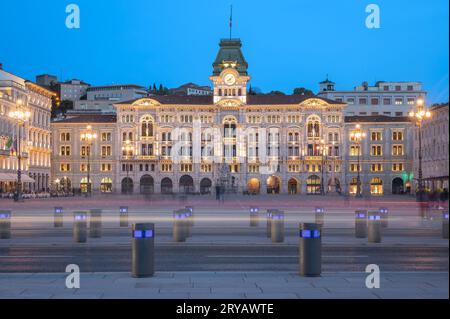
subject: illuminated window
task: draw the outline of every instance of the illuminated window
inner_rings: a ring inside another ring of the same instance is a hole
[[[374,141],[381,141],[382,139],[382,132],[378,131],[375,131],[371,132],[371,140]]]
[[[63,172],[67,172],[71,170],[71,168],[70,164],[66,164],[62,163],[61,165],[60,163],[60,171]]]
[[[393,145],[392,148],[392,155],[396,156],[400,156],[404,155],[403,150],[403,145]]]
[[[354,145],[350,146],[350,156],[356,156],[360,155],[361,157],[361,149],[359,145]]]
[[[402,141],[404,140],[404,136],[403,131],[393,131],[392,134],[392,140],[397,141]]]
[[[357,172],[359,168],[360,173],[361,171],[361,166],[357,164],[350,164],[349,167],[349,171],[352,172]]]
[[[382,156],[382,146],[380,145],[372,145],[371,148],[371,155],[374,156]]]
[[[383,171],[383,165],[379,163],[375,164],[371,164],[371,171],[374,172],[379,172]]]
[[[370,191],[372,195],[382,195],[383,193],[383,184],[381,179],[379,178],[374,178],[371,180],[370,187]]]
[[[400,171],[404,171],[404,164],[402,163],[393,163],[392,166],[392,171],[396,172]]]

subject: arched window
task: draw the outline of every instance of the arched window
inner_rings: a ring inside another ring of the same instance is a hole
[[[308,118],[307,125],[307,132],[308,138],[319,138],[320,136],[320,121],[319,117],[315,116],[310,116],[312,117]]]
[[[106,177],[101,180],[100,191],[103,193],[108,193],[112,192],[112,179]]]
[[[153,128],[153,124],[154,122],[152,117],[150,116],[145,116],[141,118],[141,136],[144,137],[153,137],[154,132]]]

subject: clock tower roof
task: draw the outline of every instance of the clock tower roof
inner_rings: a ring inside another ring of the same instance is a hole
[[[248,65],[241,50],[242,44],[240,39],[221,39],[219,45],[220,49],[213,64],[213,76],[219,76],[222,71],[226,68],[232,66],[238,71],[239,75],[247,76],[248,75],[247,71]]]

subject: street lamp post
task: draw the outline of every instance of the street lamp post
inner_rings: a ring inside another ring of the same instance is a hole
[[[123,154],[125,154],[125,159],[127,159],[130,157],[128,156],[133,156],[134,148],[131,144],[131,141],[126,139],[125,144],[122,148]],[[125,166],[126,170],[127,186],[126,192],[127,194],[130,192],[129,187],[130,187],[129,182],[129,163],[126,163]]]
[[[361,166],[360,159],[361,149],[361,145],[362,139],[366,136],[365,132],[362,131],[360,124],[357,124],[354,130],[350,134],[351,139],[356,142],[358,146],[357,151],[357,182],[356,197],[362,197],[361,178],[360,174]]]
[[[91,149],[93,145],[93,141],[97,138],[97,134],[92,131],[92,126],[88,125],[85,132],[81,134],[81,139],[82,141],[86,141],[88,146],[88,149],[86,149],[87,155],[87,184],[86,197],[91,195],[91,191],[90,172],[90,159]]]
[[[325,171],[324,173],[325,167],[325,157],[326,153],[325,148],[325,141],[322,139],[320,142],[319,148],[321,156],[321,187],[320,189],[321,195],[325,195],[324,181],[324,177]]]
[[[31,112],[23,108],[23,104],[22,100],[18,100],[16,106],[16,110],[9,112],[9,117],[14,120],[18,122],[18,131],[17,148],[16,153],[17,151],[17,159],[18,163],[17,174],[17,180],[16,195],[13,200],[17,202],[20,201],[22,196],[22,184],[21,177],[22,173],[21,166],[22,153],[21,146],[21,127],[25,127],[25,123],[31,116]]]
[[[431,112],[427,111],[424,103],[424,99],[421,97],[419,97],[416,102],[416,110],[411,110],[409,114],[410,118],[414,120],[418,128],[418,140],[419,144],[418,155],[419,164],[418,171],[418,179],[417,177],[418,185],[418,196],[416,196],[416,199],[421,202],[423,201],[424,191],[423,179],[422,164],[422,123],[424,119],[429,119],[431,116]]]

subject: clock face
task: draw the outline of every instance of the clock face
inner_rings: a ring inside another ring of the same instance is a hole
[[[236,80],[235,76],[232,74],[227,74],[226,76],[225,74],[224,81],[227,85],[231,85],[235,84]]]

